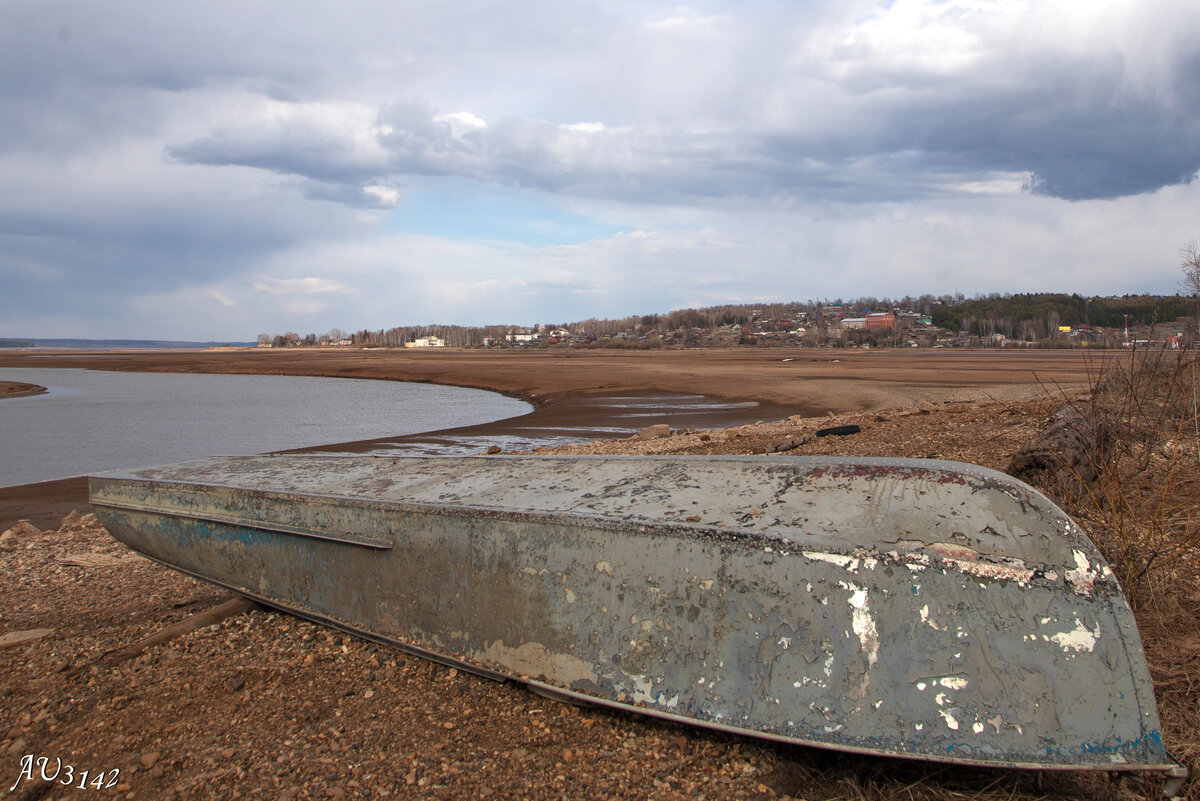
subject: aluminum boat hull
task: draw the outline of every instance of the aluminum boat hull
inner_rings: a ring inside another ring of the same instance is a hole
[[[922,460],[761,457],[534,457],[398,458],[281,455],[214,459],[91,477],[92,504],[110,534],[150,558],[270,605],[398,645],[411,652],[576,699],[776,740],[850,751],[969,764],[1061,769],[1174,770],[1161,740],[1153,692],[1134,620],[1110,569],[1081,530],[1043,495],[1009,476],[977,466]]]

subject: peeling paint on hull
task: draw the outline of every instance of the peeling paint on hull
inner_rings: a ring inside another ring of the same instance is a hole
[[[579,699],[767,738],[853,751],[971,764],[1073,769],[1170,770],[1136,626],[1110,570],[1080,529],[1042,495],[1008,476],[978,467],[935,461],[774,457],[545,457],[393,458],[286,455],[217,459],[92,477],[92,503],[111,534],[160,562],[266,602],[495,677],[511,678]]]

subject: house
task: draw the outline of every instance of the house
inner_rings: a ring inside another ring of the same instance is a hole
[[[837,319],[844,318],[846,315],[846,308],[841,305],[827,305],[822,308],[823,315],[828,318]]]
[[[445,340],[434,336],[428,336],[419,338],[413,341],[404,343],[405,348],[434,347],[445,347]]]
[[[863,318],[865,327],[870,328],[890,328],[895,327],[896,319],[895,314],[888,312],[883,313],[869,313]]]

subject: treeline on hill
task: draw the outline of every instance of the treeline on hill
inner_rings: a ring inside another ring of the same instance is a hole
[[[515,330],[567,329],[575,336],[596,337],[621,333],[672,332],[716,329],[721,327],[761,325],[765,320],[784,325],[821,325],[843,316],[854,316],[873,311],[900,311],[929,316],[936,327],[983,337],[1000,334],[1010,339],[1036,341],[1050,336],[1060,325],[1100,327],[1114,329],[1168,322],[1192,314],[1193,300],[1178,296],[1131,295],[1106,297],[1086,297],[1059,293],[993,294],[967,299],[961,294],[896,298],[861,297],[851,300],[833,300],[780,303],[732,304],[618,318],[594,318],[568,323],[532,323],[528,327],[509,325],[468,326],[448,325],[402,326],[386,329],[345,332],[335,328],[324,334],[260,334],[258,343],[286,347],[340,344],[364,347],[399,347],[423,337],[437,337],[450,347],[481,347],[488,341],[499,342]]]
[[[533,331],[542,328],[563,328],[575,334],[593,337],[623,332],[680,331],[692,329],[711,330],[722,326],[749,325],[757,320],[795,321],[800,312],[814,318],[827,308],[883,310],[902,307],[928,314],[937,304],[961,301],[963,296],[942,296],[924,295],[893,300],[886,298],[862,297],[851,301],[833,300],[779,303],[733,304],[617,318],[589,318],[581,321],[558,323],[532,323],[528,327],[513,325],[493,325],[474,327],[446,325],[404,326],[374,331],[366,330],[344,335],[337,328],[325,335],[308,334],[305,338],[291,332],[273,337],[263,334],[259,336],[259,343],[273,343],[274,347],[336,343],[343,335],[356,346],[377,347],[399,347],[423,337],[436,336],[452,347],[481,347],[486,340],[500,340],[517,328]]]
[[[937,306],[930,312],[934,324],[946,329],[966,331],[973,335],[986,336],[999,333],[1011,339],[1034,340],[1044,338],[1062,325],[1120,329],[1126,326],[1150,326],[1190,315],[1192,311],[1192,300],[1178,296],[1128,295],[1117,297],[1083,297],[1077,294],[1036,293],[1011,295],[994,294]]]

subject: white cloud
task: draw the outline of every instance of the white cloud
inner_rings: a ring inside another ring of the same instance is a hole
[[[468,133],[487,128],[486,121],[470,112],[463,111],[447,114],[434,115],[433,121],[439,123],[448,123],[450,127],[450,135],[458,140]],[[393,133],[389,125],[385,133]]]
[[[266,277],[257,279],[253,283],[253,290],[273,294],[303,295],[348,292],[350,288],[341,283],[327,279],[315,277],[295,278],[281,278]]]
[[[234,308],[238,306],[239,302],[221,290],[211,288],[204,291],[208,296],[226,308]]]
[[[600,122],[579,122],[581,123],[566,124],[559,126],[565,130],[580,133],[598,133],[606,130],[606,126]]]
[[[736,17],[731,14],[700,15],[690,8],[677,7],[671,16],[647,21],[644,26],[647,30],[674,35],[701,36],[726,33],[736,21]]]
[[[363,187],[363,193],[376,200],[378,206],[382,208],[393,208],[399,203],[400,195],[399,191],[395,188],[381,185],[369,185]]]
[[[221,108],[214,109],[218,118],[202,136],[168,144],[167,154],[183,163],[218,165],[241,165],[258,167],[276,172],[342,180],[345,175],[372,176],[386,171],[388,154],[379,142],[387,129],[377,124],[377,109],[356,102],[285,102],[261,96],[237,94],[225,97]]]

